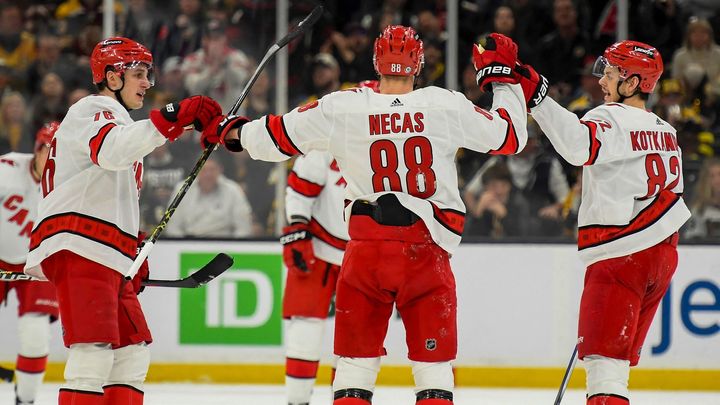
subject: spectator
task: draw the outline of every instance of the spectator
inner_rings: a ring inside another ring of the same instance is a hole
[[[180,57],[176,56],[168,57],[162,66],[161,74],[158,78],[158,83],[160,90],[166,93],[167,100],[180,100],[190,95],[185,87],[185,81],[182,69],[182,61]]]
[[[163,47],[166,45],[167,40],[168,30],[162,18],[162,13],[155,9],[145,0],[131,0],[127,2],[128,6],[127,14],[123,16],[124,20],[120,31],[124,33],[124,36],[135,40],[146,45],[154,55],[164,55]],[[157,66],[163,66],[163,60],[157,60]]]
[[[20,92],[10,92],[5,94],[0,102],[0,154],[4,154],[13,151],[32,151],[32,145],[28,150],[24,145],[30,145],[32,140],[23,138],[30,138],[26,119],[27,115],[27,108],[25,100]]]
[[[518,45],[518,59],[522,61],[531,60],[533,56],[532,52],[534,47],[528,45],[526,39],[518,33],[516,22],[513,9],[506,5],[501,5],[494,11],[492,26],[491,31],[479,37],[480,38],[484,38],[492,32],[500,33],[513,39]]]
[[[87,89],[80,87],[81,88],[76,88],[70,91],[68,95],[68,99],[67,101],[68,105],[72,105],[84,97],[89,95],[90,93]]]
[[[587,34],[580,29],[577,20],[577,10],[572,0],[553,0],[553,20],[556,28],[549,34],[543,37],[537,47],[534,64],[538,70],[544,72],[551,84],[551,90],[553,94],[561,99],[566,99],[579,84],[579,72],[583,69],[583,64],[590,48]]]
[[[8,67],[13,70],[13,76],[12,80],[15,84],[16,88],[21,89],[24,84],[21,80],[25,78],[24,70],[32,63],[36,56],[35,39],[31,34],[23,31],[22,14],[19,6],[13,2],[0,5],[0,64]]]
[[[710,80],[716,80],[720,75],[720,46],[714,42],[713,35],[713,29],[707,20],[694,18],[687,25],[684,45],[674,53],[672,60],[672,67],[671,72],[673,78],[681,80],[697,75],[693,70],[702,69]]]
[[[330,35],[328,44],[320,50],[329,53],[331,44],[334,48],[332,52],[340,62],[341,80],[347,82],[359,82],[376,76],[372,64],[372,51],[371,47],[372,41],[368,36],[367,31],[363,26],[358,23],[352,22],[345,27],[344,35],[339,32],[334,32]]]
[[[177,184],[184,180],[186,173],[185,168],[171,154],[167,144],[163,144],[157,148],[144,159],[143,180],[143,186],[141,192],[140,206],[141,210],[141,229],[149,233],[161,220],[170,200],[173,196],[172,193]]]
[[[294,103],[303,105],[318,99],[328,94],[341,88],[340,79],[340,71],[338,62],[333,56],[327,53],[317,53],[313,59],[310,69],[310,95],[302,102]]]
[[[103,23],[103,0],[67,0],[58,6],[55,12],[56,19],[59,21],[59,34],[62,38],[63,48],[78,48],[77,39],[83,35],[82,33],[93,27],[91,30],[101,30]],[[114,2],[114,12],[116,16],[123,14],[123,8],[121,2]],[[96,42],[91,45],[82,45],[85,47],[89,46],[90,50],[87,54],[90,54]],[[100,34],[96,39],[102,39]]]
[[[493,156],[481,167],[465,189],[464,198],[468,206],[474,206],[478,204],[478,198],[482,198],[485,181],[483,179],[489,169],[501,162],[508,168],[513,186],[522,196],[527,203],[529,214],[523,221],[527,223],[523,230],[523,236],[559,236],[562,232],[562,219],[561,215],[562,203],[568,192],[569,185],[561,163],[550,149],[544,148],[539,138],[539,129],[533,120],[528,120],[528,141],[526,147],[519,153],[511,157]]]
[[[203,94],[214,98],[224,109],[231,108],[238,96],[237,90],[243,88],[251,73],[251,61],[244,53],[229,46],[225,34],[225,24],[218,20],[210,20],[202,37],[202,48],[193,53],[184,59],[182,67],[186,89],[191,94]],[[244,113],[241,109],[239,113]]]
[[[596,77],[593,74],[593,68],[596,57],[588,57],[582,70],[581,69],[580,85],[573,95],[573,98],[568,105],[568,109],[580,117],[584,116],[589,110],[604,103],[604,95]]]
[[[200,0],[178,0],[179,11],[169,26],[168,34],[164,48],[164,55],[162,55],[162,59],[172,56],[177,56],[184,58],[190,55],[201,47],[202,31],[204,16],[201,8],[202,4]]]
[[[433,39],[424,40],[424,50],[425,66],[418,78],[416,84],[416,88],[431,86],[445,87],[445,64],[442,44],[439,40]]]
[[[37,39],[37,57],[27,69],[27,89],[31,95],[40,91],[40,86],[42,78],[51,71],[60,76],[66,87],[73,88],[80,86],[84,77],[78,74],[78,68],[68,55],[61,55],[61,38],[53,33],[40,33]]]
[[[705,161],[698,180],[695,187],[695,191],[691,205],[692,218],[685,229],[684,237],[694,239],[707,239],[720,240],[720,159],[713,158]]]
[[[46,122],[61,121],[65,117],[68,107],[65,96],[65,86],[60,76],[53,72],[48,72],[43,77],[40,86],[40,92],[34,95],[30,103],[29,114],[31,118],[30,125],[30,133],[36,133]]]
[[[508,237],[517,237],[527,235],[527,229],[529,209],[526,201],[517,188],[513,186],[512,177],[508,168],[503,161],[498,161],[484,172],[482,179],[483,188],[479,198],[470,203],[466,202],[469,216],[465,228],[464,234],[470,236],[484,236],[496,239]]]
[[[178,208],[168,225],[167,232],[168,236],[187,237],[217,237],[236,238],[249,236],[252,230],[251,209],[246,197],[240,186],[235,182],[223,176],[222,165],[216,159],[212,158],[207,161],[197,177],[197,184],[188,190],[182,203]],[[179,183],[172,194],[178,193],[183,183]]]

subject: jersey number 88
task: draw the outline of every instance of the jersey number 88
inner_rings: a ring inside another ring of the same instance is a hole
[[[432,168],[433,158],[432,145],[426,137],[416,136],[406,140],[403,145],[403,152],[404,162],[407,169],[406,179],[407,193],[422,199],[432,196],[437,191],[436,176]],[[374,192],[393,191],[403,192],[400,176],[397,171],[399,166],[398,152],[395,143],[387,139],[382,139],[372,143],[370,147],[370,163],[373,171],[372,182]],[[389,188],[386,188],[386,178]]]

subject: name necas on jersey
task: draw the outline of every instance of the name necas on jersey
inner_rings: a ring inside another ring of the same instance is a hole
[[[525,102],[519,85],[495,84],[493,107],[488,111],[474,106],[463,94],[436,87],[427,87],[403,94],[381,94],[365,88],[334,92],[317,101],[280,116],[269,115],[243,125],[241,135],[242,145],[254,159],[278,161],[313,150],[326,151],[335,158],[347,183],[345,198],[348,202],[345,213],[348,218],[351,203],[357,200],[373,202],[386,193],[394,193],[401,204],[422,218],[436,243],[451,253],[459,242],[463,231],[465,208],[458,191],[455,155],[459,148],[498,154],[515,154],[523,148],[527,139]]]
[[[341,174],[336,160],[328,152],[312,151],[307,154],[296,159],[292,170],[288,177],[288,184],[286,196],[286,215],[289,223],[297,216],[310,219],[310,230],[313,235],[312,243],[314,252],[317,257],[327,262],[341,265],[346,244],[349,238],[343,214],[345,189],[347,183]]]
[[[37,215],[37,207],[40,196],[40,181],[34,177],[32,173],[34,160],[33,154],[10,153],[0,156],[0,214],[0,261],[12,264],[25,264],[31,234]]]
[[[72,106],[59,127],[51,144],[49,156],[42,177],[42,198],[38,207],[38,219],[32,233],[26,269],[37,264],[50,255],[63,248],[122,273],[128,269],[136,255],[139,209],[138,201],[142,175],[142,158],[166,140],[149,120],[134,122],[124,107],[115,98],[99,95],[91,95],[82,99]]]

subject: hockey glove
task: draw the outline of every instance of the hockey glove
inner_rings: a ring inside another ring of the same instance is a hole
[[[308,224],[302,223],[296,223],[283,228],[283,236],[279,239],[283,247],[283,260],[289,271],[298,271],[307,274],[311,271],[315,263],[315,258],[311,240],[313,235],[310,233]]]
[[[476,80],[481,90],[486,91],[492,90],[491,83],[495,82],[517,84],[518,80],[513,73],[512,67],[516,65],[518,49],[517,45],[508,37],[502,34],[492,33],[483,40],[484,44],[484,48],[479,44],[473,46],[473,54],[472,58],[474,67],[477,73]]]
[[[515,67],[514,72],[522,88],[527,106],[528,113],[533,108],[540,104],[548,94],[549,86],[548,80],[542,75],[538,74],[536,70],[531,66],[527,64],[517,64]]]
[[[228,133],[233,129],[240,131],[242,126],[251,120],[243,116],[233,115],[229,115],[225,116],[219,116],[214,118],[203,132],[201,138],[201,145],[203,149],[207,148],[210,144],[215,144],[219,143],[223,145],[229,150],[233,152],[239,152],[243,150],[239,137],[238,139],[226,140]]]
[[[197,131],[203,131],[214,118],[222,115],[222,109],[218,103],[210,97],[202,96],[193,96],[182,100],[178,103],[170,103],[159,109],[155,109],[150,112],[150,119],[161,134],[171,141],[175,140],[185,131],[186,127],[192,125]]]
[[[146,258],[131,281],[134,290],[136,294],[140,294],[144,289],[142,282],[149,278],[149,267],[147,258]],[[138,235],[138,241],[137,254],[139,254],[144,244],[146,236],[145,232],[140,231]]]

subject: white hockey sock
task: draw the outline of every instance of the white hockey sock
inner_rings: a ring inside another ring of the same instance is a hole
[[[621,396],[625,398],[629,398],[628,384],[630,367],[628,360],[622,360],[610,358],[598,355],[587,355],[583,360],[587,375],[586,378],[587,392],[589,397],[598,394],[612,394]]]
[[[50,322],[49,315],[40,313],[26,313],[18,319],[18,334],[20,341],[20,347],[17,358],[15,375],[16,379],[16,395],[20,403],[32,403],[35,399],[38,390],[44,378],[49,348]]]
[[[44,371],[39,373],[28,373],[16,370],[15,375],[16,381],[16,385],[15,389],[17,398],[20,404],[24,404],[25,403],[30,404],[35,400],[37,392],[41,384],[42,384],[45,373]]]
[[[288,403],[292,405],[309,403],[315,382],[320,355],[320,348],[325,320],[318,318],[293,317],[285,324],[286,364],[286,387]]]

